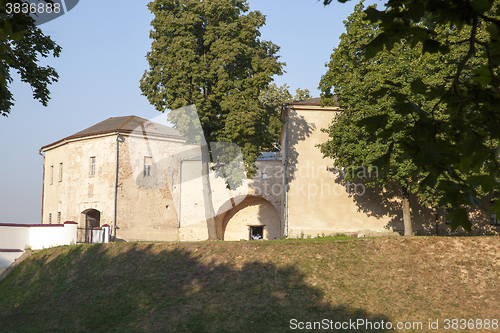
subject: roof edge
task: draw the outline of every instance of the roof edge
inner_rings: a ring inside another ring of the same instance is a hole
[[[107,130],[105,131],[96,132],[92,133],[89,133],[77,135],[72,135],[56,141],[50,144],[43,146],[40,148],[43,152],[45,149],[63,142],[86,137],[93,136],[101,135],[110,133],[123,132],[121,133],[129,132],[133,132],[129,130]]]
[[[113,130],[109,130],[91,133],[82,134],[78,135],[72,135],[59,140],[47,145],[41,147],[40,150],[44,152],[48,150],[54,146],[63,145],[71,141],[79,139],[83,139],[87,137],[108,135],[116,133],[129,135],[133,133],[133,130],[125,130],[121,129],[119,130],[115,129]],[[182,140],[186,139],[182,136],[168,135],[161,135],[155,134],[150,138],[155,138],[160,137]],[[148,137],[149,139],[149,134]]]
[[[286,105],[295,105],[314,106],[321,106],[321,97],[314,97],[316,98],[312,98],[305,100],[287,103],[284,104]],[[331,106],[323,106],[326,107],[340,107],[338,103],[338,96],[334,94],[333,99],[335,101],[335,105]]]

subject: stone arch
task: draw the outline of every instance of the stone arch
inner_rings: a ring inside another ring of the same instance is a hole
[[[279,239],[282,235],[280,216],[275,207],[267,200],[259,196],[252,196],[248,195],[242,200],[232,200],[221,207],[216,219],[218,234],[218,238],[222,240],[250,240],[251,236],[251,231],[262,227],[263,235],[263,239]],[[230,204],[235,201],[239,204]]]

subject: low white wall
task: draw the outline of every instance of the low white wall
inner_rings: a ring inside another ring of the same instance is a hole
[[[62,225],[48,225],[52,227],[46,227],[46,225],[37,225],[30,227],[30,245],[32,249],[41,249],[56,246],[65,245],[76,244],[77,230],[77,224],[66,222]]]
[[[0,226],[0,249],[19,249],[23,250],[30,246],[30,229],[29,225],[23,224],[1,223]]]
[[[105,225],[101,228],[95,228],[91,231],[92,233],[92,243],[108,243],[109,241],[109,229],[110,229],[108,225]]]
[[[25,252],[23,251],[15,251],[17,252],[11,251],[4,251],[0,250],[0,268],[3,267],[7,267],[9,266],[18,258]]]
[[[76,244],[77,230],[77,223],[69,221],[62,224],[55,224],[51,225],[43,224],[32,225],[26,224],[22,224],[0,223],[0,249],[19,249],[24,250],[28,248],[28,247],[34,250],[39,249],[62,245]]]

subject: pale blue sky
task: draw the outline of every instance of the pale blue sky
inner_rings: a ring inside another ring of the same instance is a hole
[[[39,148],[77,132],[110,117],[132,115],[150,119],[160,115],[141,93],[138,83],[147,66],[145,55],[150,49],[149,29],[153,16],[147,8],[147,0],[124,1],[114,0],[82,0],[75,8],[65,15],[41,26],[42,30],[53,38],[63,49],[59,59],[48,58],[42,62],[54,67],[60,75],[59,81],[50,87],[52,100],[46,108],[33,99],[29,85],[20,82],[16,74],[11,89],[16,100],[10,116],[0,118],[1,159],[0,172],[0,222],[40,223],[42,188],[42,171],[43,159],[38,153]],[[274,78],[277,85],[288,84],[292,93],[299,87],[310,89],[314,97],[319,97],[318,85],[333,48],[337,46],[341,33],[345,31],[343,22],[352,11],[357,1],[351,1],[345,4],[335,2],[325,8],[318,0],[248,0],[251,10],[258,10],[267,16],[267,23],[261,30],[262,38],[281,46],[281,60],[287,63],[285,75]],[[384,3],[375,0],[366,3]]]

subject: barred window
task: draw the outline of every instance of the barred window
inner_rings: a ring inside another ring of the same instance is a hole
[[[90,157],[90,177],[93,177],[95,174],[95,169],[96,157],[94,156],[95,157]]]
[[[63,178],[62,173],[63,175],[63,163],[60,163],[59,166],[59,182],[61,182]]]
[[[57,219],[57,223],[60,224],[61,224],[61,212],[58,212]]]
[[[144,160],[144,177],[149,177],[151,176],[152,162],[152,157],[145,157]]]
[[[49,221],[48,220],[49,224],[52,224],[52,215],[50,212],[49,215],[48,219]]]

